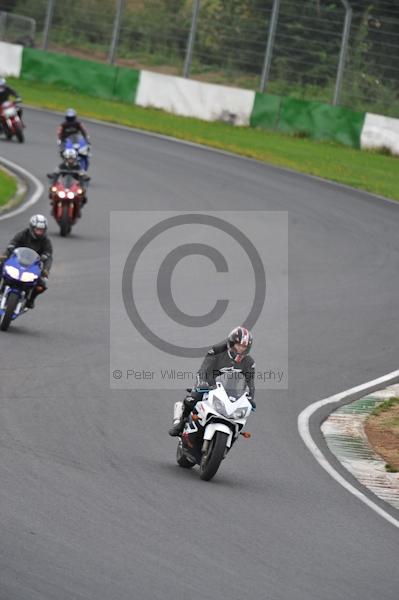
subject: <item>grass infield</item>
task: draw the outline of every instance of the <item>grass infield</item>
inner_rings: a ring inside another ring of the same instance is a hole
[[[216,122],[208,123],[197,119],[180,117],[154,109],[145,109],[129,104],[85,96],[57,86],[19,80],[10,80],[11,85],[17,89],[27,105],[62,111],[72,105],[81,117],[90,117],[158,133],[236,153],[274,165],[288,168],[351,186],[393,199],[399,200],[399,161],[397,157],[386,155],[382,153],[356,150],[342,145],[280,134],[274,132],[243,127],[235,127],[224,123]]]
[[[15,179],[7,173],[0,168],[0,207],[5,205],[15,194],[17,190],[17,183]]]
[[[378,454],[384,458],[387,464],[385,468],[388,472],[395,473],[399,472],[399,397],[392,397],[376,406],[366,421],[366,433],[371,444]]]

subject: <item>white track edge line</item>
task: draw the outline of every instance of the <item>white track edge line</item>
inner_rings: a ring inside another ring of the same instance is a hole
[[[309,419],[318,409],[326,405],[339,402],[349,396],[372,388],[377,385],[386,383],[399,377],[399,369],[388,374],[360,385],[314,403],[309,406],[300,413],[298,417],[298,428],[300,436],[309,450],[317,461],[329,474],[333,478],[348,491],[374,511],[394,526],[399,528],[399,521],[392,516],[350,483],[339,473],[334,469],[312,438],[309,428]]]
[[[23,177],[24,177],[30,180],[37,189],[29,196],[28,200],[13,210],[4,214],[5,215],[0,215],[0,220],[4,220],[15,216],[23,212],[27,209],[35,204],[40,198],[44,191],[44,187],[42,183],[31,173],[22,167],[11,161],[0,156],[0,165],[2,164]]]

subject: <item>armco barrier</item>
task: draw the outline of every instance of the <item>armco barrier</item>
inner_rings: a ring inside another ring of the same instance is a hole
[[[363,149],[387,148],[394,154],[399,155],[399,119],[396,119],[370,113],[367,113],[361,135],[361,148]]]
[[[301,133],[316,139],[330,140],[359,148],[376,148],[385,147],[395,154],[399,154],[399,119],[394,119],[321,103],[276,96],[203,83],[164,75],[113,66],[59,54],[24,48],[18,45],[0,42],[0,76],[10,75],[28,80],[56,84],[89,95],[135,103],[144,106],[156,106],[177,114],[184,114],[207,120],[225,120],[236,125],[245,125],[292,134]]]
[[[139,78],[139,71],[113,66],[56,53],[24,48],[20,78],[23,79],[58,85],[69,88],[80,93],[108,99],[113,99],[134,102]]]
[[[147,71],[141,71],[140,82],[136,98],[136,104],[145,107],[153,107],[182,116],[197,118],[208,121],[226,121],[235,125],[248,126],[253,105],[255,93],[253,91],[234,88],[201,82],[184,78],[160,74]]]
[[[7,76],[13,76],[18,78],[20,76],[22,56],[23,52],[23,48],[21,45],[11,44],[3,42],[0,42],[0,76],[4,77]]]
[[[255,98],[250,120],[251,127],[257,127],[265,129],[277,129],[278,125],[281,105],[282,97],[269,94],[265,94],[257,92]]]
[[[318,102],[312,102],[290,98],[283,98],[282,100],[278,128],[279,132],[291,134],[296,133],[304,133],[315,139],[325,140],[329,140],[352,146],[356,148],[360,148],[360,137],[365,117],[365,113]]]
[[[360,137],[365,117],[364,113],[354,111],[344,108],[321,103],[301,100],[290,98],[257,93],[255,99],[254,105],[250,120],[251,126],[269,130],[273,129],[280,132],[290,134],[303,134],[315,139],[334,141],[360,149]]]

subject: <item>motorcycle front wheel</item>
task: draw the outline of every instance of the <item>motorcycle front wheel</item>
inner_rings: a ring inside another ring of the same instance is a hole
[[[225,432],[217,431],[212,439],[210,448],[208,450],[203,456],[200,465],[200,477],[202,480],[209,481],[213,478],[217,471],[225,454],[228,436]]]
[[[19,295],[14,292],[10,292],[7,299],[7,304],[6,309],[1,319],[0,326],[0,331],[7,331],[10,324],[19,300]]]
[[[15,132],[15,135],[19,143],[23,143],[25,138],[24,137],[24,133],[22,129],[23,128],[17,128]]]
[[[62,237],[63,237],[67,236],[70,232],[71,231],[71,227],[68,214],[68,209],[67,205],[64,205],[60,222],[60,233]]]

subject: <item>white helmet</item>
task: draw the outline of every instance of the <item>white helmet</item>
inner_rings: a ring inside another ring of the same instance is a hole
[[[77,119],[77,115],[76,111],[72,108],[68,108],[65,114],[65,118],[67,122],[74,123],[75,123]]]
[[[78,154],[75,149],[71,148],[66,148],[68,149],[65,149],[62,155],[65,161],[68,165],[69,166],[76,166],[78,163]]]
[[[3,87],[7,86],[6,85],[6,79],[2,77],[0,77],[0,88]]]
[[[45,237],[47,230],[48,222],[45,216],[39,214],[31,216],[29,224],[29,229],[31,234],[34,239],[39,239]]]

